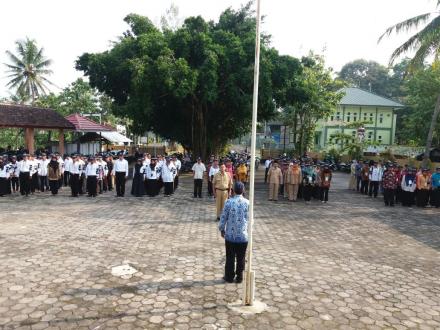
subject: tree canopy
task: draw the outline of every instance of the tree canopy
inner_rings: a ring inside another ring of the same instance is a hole
[[[38,48],[36,41],[28,38],[24,40],[16,41],[16,54],[10,51],[6,51],[7,56],[9,57],[10,63],[6,63],[4,64],[7,68],[10,80],[7,85],[16,92],[14,96],[24,102],[30,99],[33,103],[40,95],[45,95],[48,91],[48,86],[46,85],[52,84],[47,78],[52,72],[49,68],[52,62],[52,61],[44,56],[44,48]]]
[[[251,116],[254,54],[255,50],[255,18],[249,4],[236,11],[229,8],[221,14],[218,22],[207,22],[200,16],[187,18],[180,28],[159,30],[147,17],[131,14],[124,19],[130,27],[108,52],[94,54],[86,53],[79,57],[76,67],[89,77],[90,84],[114,99],[116,113],[133,120],[133,129],[135,133],[141,134],[147,130],[152,130],[164,137],[177,141],[196,155],[205,156],[222,148],[229,139],[238,137],[249,131],[251,124]],[[286,103],[286,84],[293,83],[292,76],[298,73],[300,67],[298,59],[280,56],[277,51],[269,46],[269,36],[263,36],[262,41],[258,117],[259,121],[269,120],[277,113],[276,109]]]

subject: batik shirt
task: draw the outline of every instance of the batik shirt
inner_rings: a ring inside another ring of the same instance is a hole
[[[432,182],[432,187],[435,188],[440,188],[440,173],[434,173],[431,178]]]
[[[219,230],[225,232],[225,240],[235,243],[244,243],[248,241],[247,225],[248,219],[248,215],[249,201],[240,195],[236,195],[226,201],[221,217],[219,225]]]
[[[382,179],[383,188],[386,189],[396,189],[397,187],[396,175],[394,171],[392,170],[388,170],[384,172]]]

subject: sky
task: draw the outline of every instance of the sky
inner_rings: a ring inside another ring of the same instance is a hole
[[[217,20],[221,12],[229,7],[237,9],[247,0],[37,0],[6,0],[1,3],[0,16],[0,97],[7,97],[10,91],[6,88],[6,67],[1,64],[9,61],[4,51],[15,49],[15,41],[28,37],[36,40],[40,47],[44,47],[46,56],[53,60],[51,81],[58,85],[51,90],[56,93],[83,74],[74,69],[75,59],[85,52],[102,52],[110,47],[110,43],[128,29],[122,18],[131,12],[147,16],[154,22],[159,22],[160,18],[173,2],[179,9],[179,16],[183,18],[200,15],[209,20]],[[262,30],[272,35],[272,45],[282,54],[299,57],[308,54],[310,50],[325,55],[327,65],[337,71],[346,63],[356,59],[363,58],[387,65],[391,53],[409,35],[394,36],[378,44],[377,39],[390,25],[422,13],[435,11],[436,0],[262,0],[262,14],[266,17]]]

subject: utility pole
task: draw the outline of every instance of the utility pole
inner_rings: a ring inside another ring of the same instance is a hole
[[[255,178],[256,138],[257,120],[258,98],[259,74],[260,48],[260,30],[261,16],[260,12],[261,6],[261,0],[257,0],[256,23],[256,32],[255,55],[254,78],[253,100],[252,117],[251,146],[250,175],[249,204],[248,236],[247,267],[245,274],[245,284],[243,304],[251,307],[254,303],[255,273],[252,269],[253,230],[254,214],[254,200]]]

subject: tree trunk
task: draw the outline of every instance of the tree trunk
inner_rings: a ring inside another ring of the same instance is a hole
[[[433,113],[431,123],[426,142],[426,144],[424,156],[422,166],[427,166],[430,154],[430,152],[432,144],[434,130],[436,126],[438,117],[440,112],[440,95],[439,93],[437,100],[434,112]]]

